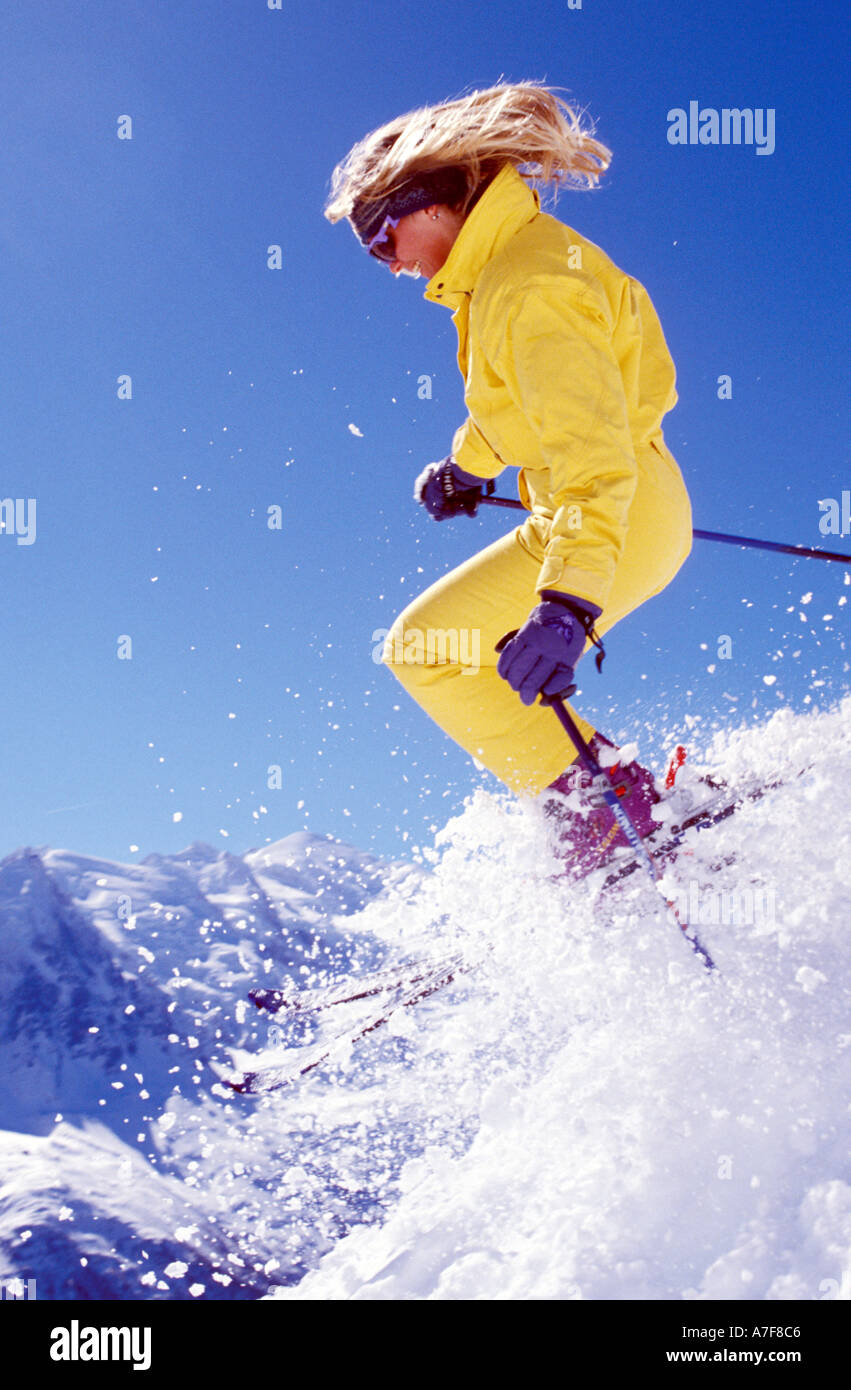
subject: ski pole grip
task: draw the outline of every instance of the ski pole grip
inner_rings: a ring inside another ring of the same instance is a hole
[[[573,695],[577,688],[576,684],[571,684],[556,695],[540,695],[540,704],[545,705],[553,705]],[[496,644],[494,650],[500,654],[506,646],[517,634],[520,629],[514,629],[503,635]]]

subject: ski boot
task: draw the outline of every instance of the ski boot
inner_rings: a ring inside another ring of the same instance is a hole
[[[609,806],[593,787],[591,775],[577,761],[542,793],[544,813],[553,819],[558,853],[565,863],[565,875],[580,880],[601,866],[609,864],[619,851],[630,847]],[[600,734],[594,734],[588,747],[611,781],[640,837],[646,838],[659,829],[659,819],[652,813],[662,800],[652,773],[637,761],[621,764],[616,746]]]

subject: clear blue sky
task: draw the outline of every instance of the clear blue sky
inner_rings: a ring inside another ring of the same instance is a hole
[[[847,110],[843,104],[846,5],[583,2],[351,4],[125,0],[7,5],[0,26],[3,106],[2,497],[37,499],[35,543],[0,534],[3,753],[0,855],[25,842],[124,859],[200,839],[239,852],[304,827],[394,855],[427,837],[483,778],[372,660],[372,631],[388,625],[409,596],[508,528],[504,513],[437,526],[411,500],[413,478],[429,460],[443,458],[464,412],[450,314],[421,300],[422,282],[394,279],[321,215],[332,168],[358,137],[401,111],[500,79],[538,78],[567,89],[592,115],[615,160],[601,192],[563,195],[556,212],[649,288],[678,368],[679,404],[664,427],[691,489],[697,526],[851,550],[851,537],[821,537],[819,500],[851,488],[848,442]],[[700,544],[672,588],[611,634],[604,679],[589,667],[579,707],[617,738],[637,732],[651,760],[698,715],[699,731],[848,687],[844,568]],[[775,110],[776,148],[669,145],[667,112],[690,103]],[[266,528],[266,507],[283,507],[283,529]],[[268,245],[283,246],[282,270],[267,269]],[[283,788],[267,789],[267,766],[282,765]],[[732,400],[717,399],[717,377],[732,376]],[[420,374],[433,377],[433,399],[417,399]],[[716,659],[720,635],[732,637],[732,658]],[[120,375],[132,377],[132,400],[117,398]],[[132,141],[116,138],[122,115],[132,117]],[[120,636],[132,638],[132,660],[117,659]]]

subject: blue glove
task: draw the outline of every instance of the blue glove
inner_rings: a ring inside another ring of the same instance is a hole
[[[487,491],[488,495],[495,491],[495,483],[491,480],[485,480],[466,473],[456,464],[451,455],[439,463],[431,463],[417,478],[414,490],[414,498],[423,504],[434,520],[441,521],[462,512],[474,517],[483,492]]]
[[[542,591],[543,602],[537,605],[521,628],[503,638],[496,649],[501,652],[496,671],[519,695],[524,704],[531,705],[539,695],[556,697],[568,694],[574,682],[574,667],[584,649],[587,638],[602,610],[589,602],[553,591]]]

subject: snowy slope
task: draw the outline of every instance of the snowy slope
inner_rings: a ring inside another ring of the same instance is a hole
[[[602,906],[586,887],[554,882],[552,853],[539,814],[507,798],[478,793],[414,868],[389,867],[338,843],[300,835],[240,858],[201,847],[127,867],[52,851],[20,851],[0,864],[1,1076],[0,1276],[37,1277],[41,1297],[397,1299],[425,1298],[796,1299],[851,1297],[851,1161],[848,1154],[851,1042],[847,885],[851,831],[844,801],[851,774],[851,699],[834,710],[799,717],[783,711],[763,727],[717,741],[710,762],[734,784],[781,779],[782,785],[689,845],[667,887],[691,907],[719,970],[710,978],[637,874]],[[236,1096],[215,1083],[223,1061],[264,1047],[267,1025],[244,1001],[247,988],[363,975],[386,957],[442,958],[460,947],[473,969],[289,1088],[260,1099]]]
[[[851,701],[832,713],[801,718],[781,713],[767,727],[715,748],[718,764],[732,781],[784,776],[788,783],[700,840],[679,871],[680,885],[700,907],[703,936],[719,967],[718,979],[708,977],[638,885],[623,893],[606,918],[591,915],[581,891],[531,883],[539,840],[529,818],[484,797],[444,835],[444,853],[425,898],[424,918],[446,912],[471,953],[494,942],[485,977],[454,1002],[431,1000],[412,1041],[416,1071],[387,1070],[385,1083],[439,1119],[432,1144],[400,1172],[401,1195],[383,1226],[354,1230],[298,1287],[280,1292],[288,1298],[802,1299],[851,1297],[851,1159],[848,1154],[851,1045],[848,894],[851,836],[845,793],[851,776]],[[439,1133],[455,1137],[461,1116],[472,1122],[473,1142],[460,1154]],[[714,871],[708,866],[729,855],[735,861]],[[455,1116],[445,1097],[454,1091]]]

